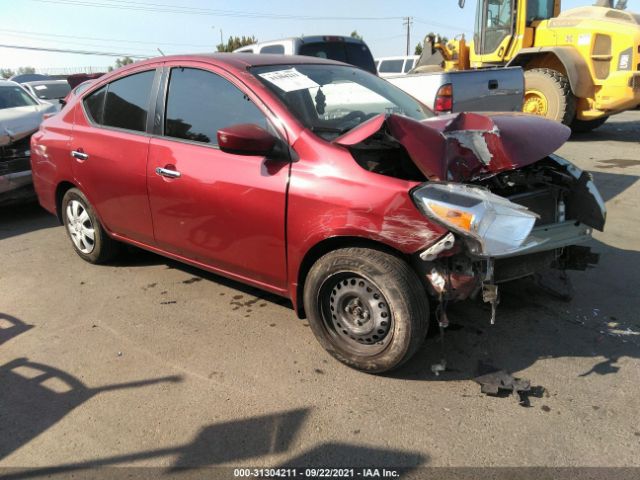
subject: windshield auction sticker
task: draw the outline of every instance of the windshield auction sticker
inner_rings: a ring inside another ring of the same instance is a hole
[[[258,75],[273,84],[285,92],[289,92],[319,87],[319,85],[307,76],[301,73],[294,68],[291,69],[262,73]]]

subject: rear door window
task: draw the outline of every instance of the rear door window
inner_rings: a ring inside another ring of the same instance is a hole
[[[155,72],[154,70],[128,76],[110,83],[108,86],[104,112],[104,125],[109,126],[142,132],[146,130],[146,121],[149,108],[149,99]]]
[[[217,74],[199,69],[178,67],[171,69],[166,108],[164,135],[171,137],[214,145],[217,145],[217,133],[219,129],[238,124],[255,124],[267,129],[267,121],[265,116],[251,100],[243,92],[230,82]]]

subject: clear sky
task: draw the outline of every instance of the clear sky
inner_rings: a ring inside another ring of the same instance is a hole
[[[260,40],[302,35],[323,34],[347,35],[356,29],[369,45],[374,56],[403,55],[406,47],[406,31],[402,17],[413,16],[411,50],[430,30],[451,37],[461,33],[471,33],[476,0],[468,0],[464,10],[458,9],[457,0],[316,0],[312,1],[274,0],[238,0],[234,2],[212,0],[0,0],[0,44],[156,56],[158,47],[166,54],[190,52],[212,52],[220,41],[221,29],[225,40],[231,35],[254,35]],[[114,63],[115,57],[46,52],[0,48],[0,68],[31,66],[38,68],[91,66],[105,67]],[[594,0],[563,0],[563,9],[592,4]],[[640,0],[628,0],[628,9],[640,13]]]

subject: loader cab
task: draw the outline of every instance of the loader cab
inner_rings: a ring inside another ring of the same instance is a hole
[[[478,0],[474,33],[474,52],[476,56],[480,56],[481,62],[500,62],[509,43],[515,32],[516,15],[515,6],[516,0]]]
[[[500,64],[509,60],[509,54],[516,47],[518,49],[532,46],[534,38],[534,29],[542,21],[554,17],[559,13],[560,5],[560,0],[477,0],[475,27],[474,30],[473,55],[478,62]],[[518,45],[514,45],[517,41]]]

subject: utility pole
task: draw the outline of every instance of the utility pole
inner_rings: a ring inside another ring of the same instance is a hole
[[[404,17],[405,22],[404,20],[403,26],[405,26],[405,24],[407,28],[406,37],[406,55],[409,56],[410,52],[410,31],[412,23],[412,17]]]

